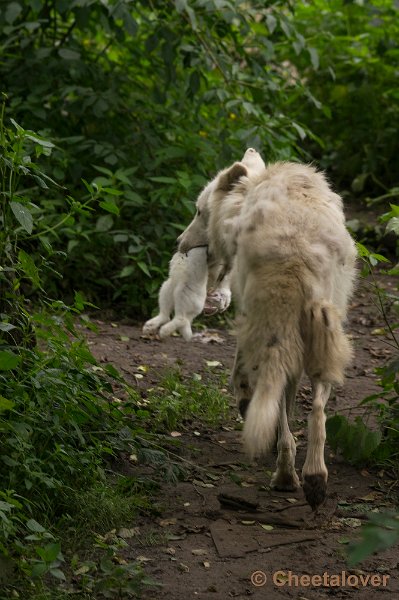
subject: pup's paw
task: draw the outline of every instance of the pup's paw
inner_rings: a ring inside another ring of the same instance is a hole
[[[145,335],[152,335],[156,334],[158,330],[163,323],[165,323],[164,319],[163,319],[158,316],[149,320],[143,325],[142,332]]]

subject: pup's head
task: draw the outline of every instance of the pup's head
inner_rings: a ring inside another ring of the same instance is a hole
[[[220,172],[204,189],[200,194],[196,203],[197,211],[191,223],[178,238],[179,247],[179,251],[185,253],[195,247],[209,245],[208,234],[208,225],[213,203],[222,201],[242,178],[254,176],[262,171],[266,167],[260,155],[256,150],[249,148],[245,153],[241,162],[237,162]]]

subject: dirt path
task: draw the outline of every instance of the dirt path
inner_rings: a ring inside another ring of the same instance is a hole
[[[273,455],[265,464],[249,465],[242,452],[233,399],[231,415],[224,427],[214,430],[197,423],[181,429],[182,455],[201,469],[191,471],[187,480],[176,485],[164,484],[160,495],[161,513],[159,518],[138,518],[138,534],[129,540],[129,557],[142,559],[147,573],[163,584],[163,588],[146,591],[143,598],[181,600],[196,598],[223,600],[230,598],[294,598],[300,600],[355,597],[361,599],[399,598],[398,549],[393,549],[370,559],[360,569],[350,570],[344,560],[345,544],[356,535],[356,530],[368,511],[392,507],[392,497],[386,492],[392,484],[386,474],[354,469],[327,448],[326,457],[329,474],[329,500],[316,520],[304,502],[301,490],[296,493],[271,492],[268,486],[275,459]],[[140,338],[140,327],[99,322],[99,333],[88,335],[92,351],[102,362],[111,362],[123,371],[124,375],[142,389],[150,387],[159,380],[161,369],[178,363],[185,374],[200,373],[205,379],[209,369],[207,361],[219,361],[225,370],[231,369],[234,353],[234,338],[225,331],[217,331],[218,342],[203,343],[198,340],[188,344],[176,337],[162,342]],[[390,347],[374,330],[383,325],[364,283],[351,309],[350,328],[356,348],[356,360],[349,373],[345,386],[328,405],[328,414],[352,408],[352,415],[362,412],[355,406],[360,400],[377,389],[373,369],[390,357]],[[306,447],[306,420],[310,407],[310,389],[305,381],[300,391],[293,430],[298,440],[297,468],[300,473]],[[342,570],[369,583],[365,586],[351,587],[355,579],[344,582],[333,579],[315,579],[310,587],[305,575],[341,575]],[[134,375],[143,364],[150,368],[140,380]],[[296,578],[289,579],[289,572],[305,576],[298,588]],[[268,576],[265,585],[260,572],[251,582],[251,574],[259,570]],[[377,574],[374,580],[367,579],[368,574]]]

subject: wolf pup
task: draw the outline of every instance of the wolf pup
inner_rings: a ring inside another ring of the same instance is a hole
[[[191,324],[194,318],[200,314],[204,307],[206,296],[208,274],[207,259],[207,246],[194,247],[188,253],[176,252],[170,262],[169,277],[161,286],[159,294],[159,314],[145,323],[143,329],[143,334],[152,334],[158,331],[161,338],[169,336],[178,331],[186,341],[191,340],[192,336]],[[171,321],[171,313],[174,312],[174,316]]]

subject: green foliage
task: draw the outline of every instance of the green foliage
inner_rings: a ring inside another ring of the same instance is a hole
[[[0,469],[0,549],[5,561],[1,566],[14,575],[1,582],[7,585],[7,594],[19,590],[25,595],[26,580],[31,580],[30,592],[44,590],[43,579],[64,582],[67,578],[67,562],[61,550],[62,527],[58,532],[55,523],[76,520],[72,528],[75,532],[83,512],[76,499],[79,490],[86,490],[86,508],[91,497],[91,527],[101,529],[106,522],[121,525],[121,520],[146,506],[146,490],[142,488],[128,494],[111,485],[106,475],[111,459],[117,458],[121,452],[137,451],[137,434],[146,437],[145,431],[134,427],[132,418],[136,412],[138,395],[125,383],[113,366],[100,367],[75,328],[81,311],[90,305],[81,292],[74,292],[74,304],[69,307],[62,300],[53,301],[43,283],[55,252],[49,239],[78,211],[86,212],[89,202],[81,204],[70,198],[64,215],[53,214],[45,200],[40,197],[33,203],[32,181],[40,183],[44,196],[54,184],[36,162],[44,152],[51,153],[52,145],[32,131],[24,129],[14,122],[12,128],[6,128],[0,118],[1,221],[0,242],[2,296],[0,300]],[[131,595],[146,580],[139,566],[132,564],[115,574],[107,568],[95,584],[103,582],[102,595],[108,595],[120,576],[120,594]],[[36,293],[36,307],[27,311],[27,298],[33,289]],[[114,388],[123,391],[127,398],[122,405],[116,398]],[[81,323],[90,326],[90,322],[82,316]],[[158,463],[165,457],[159,450]],[[86,512],[85,525],[90,522]]]
[[[326,428],[329,443],[334,451],[341,450],[344,458],[349,462],[353,464],[364,464],[373,454],[378,447],[381,441],[381,433],[372,431],[365,425],[360,417],[357,417],[353,423],[349,422],[345,416],[340,415],[336,415],[327,419]]]
[[[91,300],[104,306],[117,302],[137,313],[148,313],[174,247],[177,235],[192,216],[193,202],[201,187],[217,169],[240,157],[247,146],[257,146],[267,159],[305,157],[301,144],[311,131],[302,121],[303,107],[318,103],[287,60],[293,43],[301,43],[306,68],[316,69],[316,50],[297,32],[292,7],[282,1],[270,6],[227,1],[159,2],[116,0],[98,3],[88,0],[72,3],[41,0],[24,4],[14,0],[3,2],[0,12],[0,47],[8,59],[0,63],[0,76],[12,116],[24,127],[31,127],[52,140],[54,147],[45,147],[40,157],[43,172],[65,186],[75,198],[82,177],[87,183],[87,192],[100,212],[85,207],[75,211],[51,236],[54,247],[67,253],[66,264],[62,255],[52,255],[54,269],[63,271],[63,282],[45,277],[45,286],[64,300],[68,288],[83,289]],[[55,219],[64,214],[66,201],[61,190],[43,200]],[[14,207],[28,229],[32,225],[26,212]],[[42,190],[31,190],[27,198],[31,201]],[[51,162],[44,155],[51,150]],[[33,275],[32,265],[25,265]]]
[[[379,514],[371,514],[368,523],[361,528],[361,539],[356,542],[352,542],[349,547],[348,557],[350,565],[355,565],[362,561],[370,555],[385,550],[390,547],[399,542],[399,515],[389,513]]]
[[[312,115],[307,111],[303,119],[307,124],[312,123],[312,129],[323,141],[323,148],[314,147],[312,151],[324,166],[333,171],[335,180],[343,186],[350,187],[355,194],[389,197],[398,194],[397,157],[394,123],[399,119],[399,99],[396,81],[397,60],[399,53],[399,6],[389,0],[333,1],[318,0],[314,2],[296,3],[295,12],[297,29],[308,39],[312,37],[319,59],[318,70],[308,70],[307,82],[318,101],[328,108],[328,113],[313,109]]]
[[[191,379],[182,379],[180,373],[172,371],[166,375],[157,387],[149,390],[149,397],[142,402],[144,410],[144,419],[151,417],[151,421],[155,426],[170,431],[181,427],[198,419],[211,425],[219,424],[227,416],[229,396],[221,390],[222,383],[203,383],[198,375],[194,375]]]

